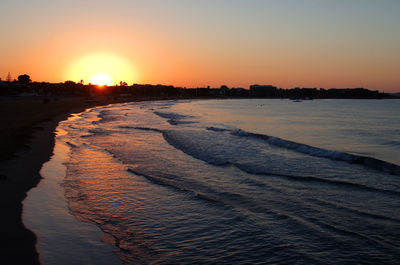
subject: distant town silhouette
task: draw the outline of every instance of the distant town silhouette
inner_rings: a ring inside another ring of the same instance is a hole
[[[170,85],[135,84],[129,85],[125,82],[121,81],[119,85],[109,86],[102,86],[90,84],[84,84],[83,79],[79,82],[69,81],[61,83],[37,82],[33,82],[28,74],[19,75],[17,79],[12,80],[9,73],[5,82],[0,79],[0,96],[25,96],[49,98],[55,98],[65,96],[77,96],[86,97],[89,99],[98,97],[119,98],[141,98],[145,97],[164,98],[278,98],[301,99],[350,98],[348,99],[375,99],[392,98],[397,96],[397,94],[392,94],[360,88],[331,88],[327,89],[323,88],[304,88],[298,87],[287,89],[281,88],[271,85],[250,85],[248,89],[240,87],[234,87],[230,88],[224,84],[220,88],[202,87],[195,88],[177,87]]]

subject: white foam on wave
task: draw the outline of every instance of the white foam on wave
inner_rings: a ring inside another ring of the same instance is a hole
[[[251,133],[238,129],[236,130],[232,130],[231,133],[236,136],[247,137],[251,137],[261,139],[271,145],[284,148],[298,152],[316,157],[321,157],[339,161],[343,161],[351,163],[358,164],[371,168],[382,171],[387,172],[394,175],[400,175],[400,166],[389,162],[377,159],[372,157],[362,156],[357,155],[338,151],[325,149],[291,141],[280,138],[262,134]]]

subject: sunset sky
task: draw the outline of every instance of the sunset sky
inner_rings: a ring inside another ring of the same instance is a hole
[[[297,86],[308,87],[363,87],[389,92],[400,92],[400,1],[396,0],[201,0],[116,0],[112,1],[2,0],[0,4],[0,76],[4,81],[9,71],[14,79],[20,74],[29,74],[33,81],[61,82],[68,80],[90,82],[94,75],[103,73],[111,78],[113,83],[119,82],[160,84],[191,87],[224,85],[247,88],[251,84],[271,84],[285,88]]]

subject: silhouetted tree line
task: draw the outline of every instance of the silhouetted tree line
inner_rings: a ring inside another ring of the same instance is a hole
[[[202,88],[189,88],[175,87],[171,85],[134,84],[129,86],[127,83],[121,81],[119,85],[104,87],[88,84],[83,84],[83,81],[77,83],[73,81],[66,81],[62,83],[32,82],[29,75],[24,74],[19,76],[17,80],[0,81],[0,95],[5,96],[22,95],[20,94],[34,95],[48,97],[77,96],[93,97],[99,95],[111,97],[133,97],[138,98],[143,97],[166,98],[268,98],[314,99],[319,98],[349,98],[372,99],[391,98],[390,94],[361,88],[353,88],[339,89],[333,88],[329,89],[319,88],[300,88],[284,89],[269,85],[251,85],[249,89],[241,88],[230,88],[223,84],[220,88],[200,87]]]
[[[114,95],[131,95],[135,97],[158,97],[163,96],[167,97],[176,96],[180,94],[180,88],[172,86],[161,85],[139,84],[134,84],[131,86],[126,85],[114,86],[110,86],[107,88],[108,92]]]
[[[250,88],[250,96],[254,97],[269,98],[282,98],[301,99],[328,98],[339,98],[370,99],[391,98],[390,94],[385,93],[377,91],[378,90],[373,91],[363,88],[345,88],[341,89],[333,88],[328,89],[320,88],[300,88],[298,87],[290,89],[284,89],[269,85],[265,86],[256,85],[252,85]]]

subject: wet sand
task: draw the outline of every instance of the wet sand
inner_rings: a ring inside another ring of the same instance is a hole
[[[54,145],[54,133],[59,121],[66,119],[72,113],[77,113],[91,107],[113,103],[132,101],[134,100],[88,102],[85,98],[69,98],[45,103],[39,99],[19,99],[0,99],[0,210],[1,214],[0,221],[0,264],[39,264],[39,257],[35,248],[36,240],[36,235],[26,228],[22,221],[22,202],[30,189],[38,184],[41,178],[39,172],[43,164],[49,160],[52,154]]]

